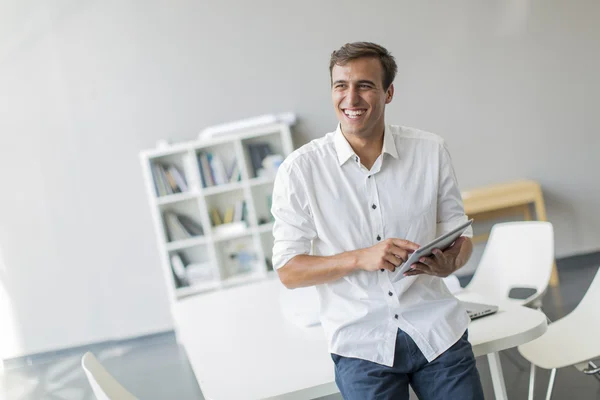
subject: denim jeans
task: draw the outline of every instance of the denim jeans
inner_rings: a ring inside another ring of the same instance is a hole
[[[420,400],[483,400],[484,396],[471,345],[468,341],[468,336],[467,332],[449,349],[429,363],[414,342],[405,332],[398,330],[395,352],[394,365],[389,367],[361,359],[343,357],[335,354],[331,354],[335,365],[336,384],[345,400],[390,399],[409,400],[409,383]]]

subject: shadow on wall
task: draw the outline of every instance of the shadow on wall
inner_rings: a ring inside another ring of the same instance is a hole
[[[8,275],[4,260],[2,249],[0,247],[0,325],[1,329],[0,340],[0,361],[13,357],[18,354],[21,347],[19,331],[17,332],[17,325],[12,310],[10,293],[8,289]],[[3,363],[0,362],[0,371],[3,367]]]

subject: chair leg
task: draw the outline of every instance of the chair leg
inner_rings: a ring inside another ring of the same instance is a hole
[[[531,363],[530,372],[529,389],[528,400],[533,400],[534,398],[535,377],[536,368],[534,364],[532,363]]]
[[[589,361],[588,364],[589,367],[583,371],[585,374],[592,375],[599,381],[600,381],[600,369],[599,367],[595,365],[593,361]]]
[[[548,387],[546,398],[546,400],[551,400],[552,392],[556,374],[556,368],[552,369],[549,382]]]

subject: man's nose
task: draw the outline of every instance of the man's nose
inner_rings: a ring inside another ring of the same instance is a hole
[[[350,106],[354,106],[358,104],[360,102],[360,98],[358,92],[355,88],[350,88],[347,95],[347,99]]]

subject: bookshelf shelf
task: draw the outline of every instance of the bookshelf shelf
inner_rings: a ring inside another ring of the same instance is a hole
[[[243,231],[232,233],[220,234],[216,234],[212,236],[212,240],[215,242],[221,242],[225,241],[244,237],[253,235],[252,234],[252,230],[248,228],[247,228]]]
[[[290,130],[287,124],[273,124],[213,138],[208,140],[179,143],[141,152],[140,156],[164,278],[172,303],[186,297],[272,277],[271,259],[273,240],[271,233],[273,226],[270,210],[270,201],[276,169],[281,161],[294,150]]]
[[[167,251],[172,251],[184,249],[200,245],[205,245],[208,241],[206,237],[202,236],[194,237],[187,239],[179,240],[172,242],[167,243],[166,246]]]
[[[264,185],[273,183],[275,178],[271,176],[267,176],[269,177],[261,177],[253,178],[248,181],[249,182],[249,186],[253,187],[254,186]]]
[[[221,193],[225,193],[225,192],[238,190],[243,188],[243,182],[233,182],[235,183],[231,183],[223,184],[203,189],[203,192],[204,196],[208,196]]]
[[[196,284],[192,286],[189,286],[176,289],[176,293],[177,299],[181,299],[188,296],[200,293],[205,292],[219,288],[222,285],[216,281],[211,281],[213,282],[208,282],[200,284]]]
[[[158,205],[162,205],[174,203],[187,200],[196,198],[200,196],[200,193],[196,192],[185,192],[183,193],[179,193],[166,195],[156,198],[156,202]]]

